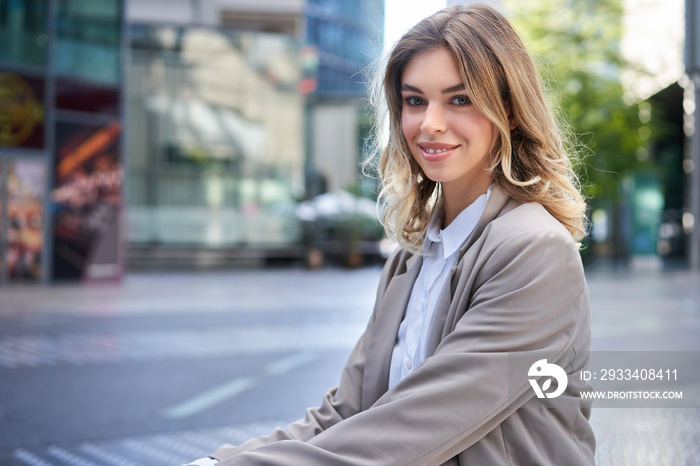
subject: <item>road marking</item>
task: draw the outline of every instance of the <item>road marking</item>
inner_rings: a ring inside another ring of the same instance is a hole
[[[117,466],[143,466],[123,457],[118,454],[111,452],[100,446],[86,442],[79,447],[80,451],[93,456],[100,460],[104,464],[109,464]]]
[[[318,358],[317,354],[308,351],[304,351],[281,359],[273,362],[266,365],[265,370],[265,375],[281,375],[312,361]]]
[[[254,376],[238,377],[225,384],[218,386],[182,403],[164,411],[164,417],[172,419],[179,419],[186,418],[234,397],[258,385],[261,381],[262,377]],[[266,365],[263,372],[265,376],[272,376],[281,375],[291,371],[318,358],[318,355],[309,351],[303,351],[280,359],[272,362]]]
[[[121,442],[122,446],[136,453],[141,459],[145,456],[152,458],[147,462],[150,464],[168,464],[172,465],[183,464],[192,459],[186,456],[175,455],[168,451],[152,445],[147,442],[131,438],[128,438]]]
[[[178,419],[185,418],[211,407],[227,399],[234,397],[243,392],[257,385],[258,381],[257,377],[241,377],[233,380],[225,384],[205,392],[187,401],[165,411],[165,417],[173,419]]]
[[[64,462],[69,464],[81,466],[100,466],[95,463],[89,460],[58,446],[52,445],[47,450],[48,454],[59,459]]]
[[[46,461],[31,453],[21,448],[15,450],[13,454],[14,458],[22,461],[32,466],[53,466],[53,464]]]

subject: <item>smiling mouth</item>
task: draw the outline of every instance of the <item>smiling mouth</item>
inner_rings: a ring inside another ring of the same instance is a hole
[[[423,155],[426,160],[435,161],[441,160],[443,155],[446,157],[448,152],[450,152],[460,146],[458,145],[452,145],[441,143],[427,142],[418,144],[418,146]]]
[[[423,143],[419,143],[418,145],[421,150],[429,154],[438,154],[443,153],[449,150],[457,148],[460,145],[453,145],[441,143],[429,142],[425,142]]]

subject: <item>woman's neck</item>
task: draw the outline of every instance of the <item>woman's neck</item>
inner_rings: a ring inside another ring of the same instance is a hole
[[[455,189],[452,187],[442,186],[444,202],[444,214],[441,229],[447,228],[457,216],[480,196],[486,193],[489,187],[493,183],[492,179],[490,179],[474,185],[463,187],[459,187]]]

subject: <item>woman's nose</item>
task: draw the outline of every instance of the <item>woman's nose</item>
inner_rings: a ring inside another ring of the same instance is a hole
[[[444,132],[446,129],[446,121],[444,111],[442,108],[437,105],[429,105],[426,108],[421,126],[421,131],[426,134],[430,134]]]

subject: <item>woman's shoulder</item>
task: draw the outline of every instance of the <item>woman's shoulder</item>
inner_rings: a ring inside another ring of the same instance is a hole
[[[586,283],[578,245],[568,230],[541,205],[537,203],[520,203],[510,200],[497,216],[490,221],[480,236],[465,252],[462,262],[463,266],[477,271],[486,280],[507,270],[518,270],[524,281],[543,274],[554,284],[551,277],[556,276],[569,283]]]
[[[504,243],[518,240],[539,242],[544,241],[552,241],[568,247],[578,248],[577,244],[568,229],[563,225],[539,203],[534,202],[522,203],[511,198],[499,213],[484,229],[485,240],[494,243]]]

